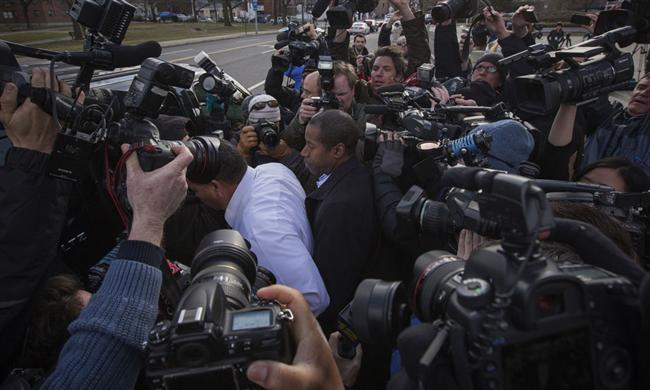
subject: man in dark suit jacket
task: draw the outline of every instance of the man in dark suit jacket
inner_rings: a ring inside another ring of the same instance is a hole
[[[370,262],[377,240],[378,230],[375,215],[371,175],[360,163],[354,155],[356,144],[359,137],[355,121],[346,113],[340,110],[328,110],[314,116],[310,121],[305,132],[306,144],[301,153],[306,166],[317,179],[317,189],[307,196],[306,203],[307,213],[314,237],[314,246],[313,257],[324,281],[330,297],[330,305],[326,311],[318,317],[326,335],[336,330],[336,320],[338,312],[353,298],[355,290]]]

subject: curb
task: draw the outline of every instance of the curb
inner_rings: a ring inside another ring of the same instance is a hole
[[[182,45],[199,43],[232,39],[246,37],[251,37],[275,34],[279,33],[275,30],[271,31],[262,31],[257,34],[253,33],[243,34],[243,33],[224,35],[218,36],[193,38],[176,40],[159,42],[162,48],[173,47]]]

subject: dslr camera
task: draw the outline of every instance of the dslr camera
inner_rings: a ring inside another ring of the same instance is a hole
[[[411,379],[426,389],[451,376],[461,389],[632,389],[638,374],[636,367],[640,351],[636,335],[641,327],[637,288],[626,278],[588,264],[556,263],[546,258],[537,241],[539,232],[557,228],[544,192],[531,179],[477,168],[456,167],[448,169],[442,180],[442,186],[460,187],[476,193],[468,208],[479,210],[479,218],[499,229],[502,242],[475,251],[467,261],[441,250],[426,252],[416,260],[407,296],[410,308],[421,321],[433,323],[434,338],[420,359]],[[404,321],[393,316],[404,312],[404,296],[396,293],[399,287],[387,288],[385,281],[367,281],[357,292],[350,306],[354,311],[347,315],[348,325],[362,334],[394,335]],[[564,220],[561,224],[565,230],[556,230],[555,239],[576,240],[584,229],[566,229],[581,224]],[[440,223],[430,218],[419,218],[422,228]]]
[[[278,126],[274,123],[266,121],[262,121],[255,123],[255,130],[259,141],[269,147],[274,147],[278,145],[280,141],[279,131]]]
[[[259,359],[274,360],[288,363],[292,360],[294,352],[289,327],[293,319],[293,313],[274,302],[259,300],[253,295],[252,287],[256,281],[256,258],[241,235],[233,230],[218,230],[207,235],[200,243],[191,267],[192,283],[184,292],[171,321],[163,321],[155,325],[151,331],[147,345],[146,374],[148,382],[153,389],[199,389],[217,386],[221,389],[254,389],[259,388],[246,379],[246,369],[251,362]]]

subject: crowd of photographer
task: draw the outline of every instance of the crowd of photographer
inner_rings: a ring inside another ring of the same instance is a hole
[[[389,0],[396,12],[380,30],[377,49],[366,47],[366,36],[348,33],[356,12],[368,12],[377,5],[368,0],[333,4],[320,0],[313,14],[327,12],[330,29],[322,35],[314,25],[291,26],[279,35],[262,94],[251,94],[202,52],[194,60],[205,71],[195,83],[193,70],[155,58],[145,58],[127,94],[88,88],[93,67],[105,66],[87,59],[73,88],[57,79],[53,67],[23,74],[5,42],[0,49],[14,60],[1,63],[0,123],[7,137],[0,144],[5,157],[0,167],[0,297],[1,389],[30,388],[180,389],[184,388],[443,389],[641,389],[650,386],[650,375],[643,368],[649,356],[650,230],[650,72],[634,80],[634,60],[618,47],[650,40],[645,2],[631,2],[624,11],[588,16],[585,28],[594,38],[563,51],[561,24],[548,38],[549,45],[537,43],[534,8],[522,5],[508,21],[489,4],[460,0],[442,1],[430,12],[436,28],[431,43],[423,12],[412,9],[409,0]],[[93,26],[82,1],[76,18],[101,41],[110,35],[106,26]],[[611,103],[610,92],[631,89],[628,104]],[[131,6],[120,0],[112,0],[99,7],[124,10]],[[458,18],[469,18],[470,26],[458,40]],[[125,30],[103,45],[119,46]],[[298,75],[299,89],[285,82],[290,75]]]

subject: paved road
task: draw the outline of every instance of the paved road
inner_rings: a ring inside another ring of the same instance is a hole
[[[179,64],[185,63],[194,64],[193,59],[201,50],[205,51],[219,66],[246,87],[256,92],[262,92],[265,77],[271,65],[271,56],[274,51],[275,35],[263,35],[257,36],[253,36],[180,46],[164,48],[160,58]],[[72,75],[77,73],[78,67],[71,66],[66,64],[56,64],[57,74]],[[28,69],[37,66],[47,66],[46,62],[41,60],[26,59],[20,56],[18,61]],[[377,44],[377,33],[373,33],[368,38],[369,48],[375,48]]]

